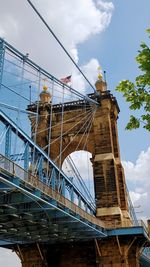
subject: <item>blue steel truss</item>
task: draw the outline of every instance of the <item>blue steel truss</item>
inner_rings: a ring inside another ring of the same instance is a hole
[[[0,179],[0,214],[1,224],[0,232],[3,237],[2,239],[5,241],[22,243],[40,241],[45,242],[64,241],[66,236],[67,240],[76,240],[102,237],[106,236],[106,232],[101,221],[97,219],[93,216],[94,211],[90,204],[71,181],[50,159],[41,148],[36,145],[24,132],[1,111],[0,112],[0,121],[6,128],[4,141],[5,147],[5,156],[1,154],[0,157],[0,170],[1,174]],[[24,142],[24,154],[23,158],[24,166],[23,168],[10,160],[11,154],[11,137],[13,133]],[[49,176],[52,178],[48,180],[45,173],[44,174],[45,162],[48,167]],[[66,191],[70,192],[70,197],[66,198]],[[73,203],[75,199],[78,200],[77,204]],[[49,241],[50,232],[52,237]],[[22,225],[22,221],[27,223]],[[34,149],[34,158],[32,152]],[[28,231],[31,227],[32,231]]]
[[[3,70],[4,58],[5,50],[4,41],[0,40],[0,90],[1,88],[2,78],[3,74]]]
[[[20,244],[40,242],[51,244],[60,242],[87,241],[85,240],[104,238],[108,236],[135,235],[140,235],[148,241],[150,241],[145,228],[139,225],[132,227],[111,230],[105,229],[104,223],[95,217],[95,208],[73,183],[71,179],[66,176],[54,163],[43,150],[30,139],[28,135],[2,111],[0,109],[0,130],[2,129],[0,136],[0,237],[0,246],[11,246],[14,244]],[[61,85],[60,81],[37,65],[9,44],[0,38],[0,89],[2,84],[4,58],[6,49],[35,69],[56,83]],[[69,88],[74,94],[86,101],[90,101],[93,105],[98,103],[87,96],[84,96],[72,88]],[[144,250],[141,258],[141,262],[146,261],[148,262],[149,250]],[[21,144],[22,150],[14,153],[14,147],[20,146],[16,144]],[[6,106],[9,108],[8,104],[0,103]]]
[[[74,89],[70,87],[66,84],[64,84],[58,79],[45,70],[34,62],[28,58],[28,56],[23,54],[11,45],[4,40],[5,39],[0,38],[0,86],[2,83],[3,67],[5,51],[6,49],[11,52],[24,62],[25,62],[32,68],[33,68],[38,71],[46,77],[52,81],[53,81],[58,84],[62,86],[62,85],[67,88],[74,94],[82,99],[83,99],[88,102],[98,105],[99,105],[96,101],[90,98],[86,95],[81,94],[81,93]]]
[[[42,149],[36,144],[35,144],[33,140],[29,138],[29,136],[24,132],[9,118],[0,110],[0,122],[5,125],[6,129],[5,136],[3,142],[5,145],[5,155],[9,160],[12,156],[11,147],[11,140],[12,132],[19,139],[24,143],[24,152],[22,158],[23,169],[27,171],[29,170],[33,176],[37,176],[40,181],[48,185],[65,197],[65,193],[67,190],[70,194],[70,199],[74,199],[78,201],[78,204],[81,208],[81,200],[83,205],[89,210],[89,213],[94,214],[95,210],[85,197],[66,175],[60,170]],[[48,176],[46,175],[48,170]]]

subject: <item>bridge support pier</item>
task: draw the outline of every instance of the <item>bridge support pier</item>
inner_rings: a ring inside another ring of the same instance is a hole
[[[139,267],[139,254],[143,241],[141,237],[136,237],[133,235],[130,236],[129,235],[125,236],[111,236],[101,240],[95,240],[87,242],[75,242],[67,244],[52,245],[48,245],[40,246],[38,244],[30,246],[22,246],[19,250],[20,257],[22,261],[22,267]]]
[[[20,257],[21,261],[22,267],[44,267],[49,266],[46,263],[43,251],[40,247],[39,244],[35,244],[35,245],[19,246],[18,245],[17,251],[17,255]]]
[[[97,267],[138,267],[140,266],[139,259],[139,255],[142,244],[142,240],[141,239],[134,236],[123,236],[121,237],[116,236],[112,237],[109,237],[105,239],[98,241],[96,239],[97,259]]]

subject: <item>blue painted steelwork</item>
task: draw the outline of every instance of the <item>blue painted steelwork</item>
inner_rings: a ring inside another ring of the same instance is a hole
[[[13,166],[12,162],[2,156],[0,160],[1,173],[0,178],[0,188],[3,184],[10,187],[11,191],[8,196],[4,194],[0,196],[0,208],[5,210],[5,214],[0,215],[0,225],[2,226],[0,229],[1,239],[9,241],[13,240],[16,243],[27,243],[40,241],[39,236],[42,242],[47,242],[51,243],[64,241],[64,229],[67,229],[67,241],[77,241],[87,239],[105,237],[108,233],[99,225],[99,220],[90,215],[91,216],[86,215],[86,212],[76,207],[73,203],[68,206],[69,202],[58,193],[51,191],[49,187],[40,182],[34,185],[34,180],[26,178],[25,181],[16,175],[14,176],[10,171],[3,168],[6,162]],[[17,171],[19,167],[15,163],[15,173],[18,173],[21,177],[21,170]],[[13,221],[13,228],[10,226]],[[51,196],[48,191],[49,189],[51,193]],[[58,235],[60,231],[62,235]],[[30,239],[27,238],[30,236]]]
[[[56,175],[55,168],[52,169],[51,177],[51,181],[52,189],[55,190],[56,186]]]
[[[108,230],[108,236],[115,236],[120,235],[118,236],[125,235],[132,235],[143,234],[147,236],[147,234],[143,227],[144,226],[135,226],[133,227],[129,227],[114,229]]]
[[[6,157],[0,155],[0,235],[1,237],[0,246],[5,245],[40,242],[44,243],[67,242],[104,238],[108,236],[133,235],[139,235],[144,236],[150,242],[147,232],[143,226],[116,229],[112,230],[106,230],[102,222],[98,219],[94,217],[95,211],[89,202],[85,197],[73,183],[72,179],[68,178],[51,160],[44,151],[33,142],[20,128],[0,110],[0,122],[6,126],[6,130],[4,135],[5,141],[5,153]],[[41,68],[18,51],[0,38],[0,86],[2,83],[2,77],[5,49],[7,49],[19,58],[51,80],[62,86],[61,82],[50,74]],[[24,150],[15,154],[10,150],[13,146],[13,135],[24,144]],[[65,85],[72,92],[77,96],[96,105],[97,102],[81,94],[75,90]],[[23,164],[22,168],[9,159],[18,161]],[[5,107],[11,107],[3,103]],[[14,106],[13,110],[18,110]],[[77,200],[78,205],[74,204]],[[67,200],[67,192],[69,196]],[[6,88],[8,86],[2,85]],[[25,96],[24,99],[28,100]],[[28,112],[21,110],[25,113]],[[35,152],[33,156],[33,151]]]
[[[29,145],[28,141],[25,145],[24,158],[24,169],[27,170],[28,170],[29,164],[30,153],[29,152]]]
[[[49,164],[48,165],[48,167],[51,173],[51,179],[53,182],[53,187],[54,185],[54,181],[53,181],[55,178],[55,187],[60,188],[62,187],[62,181],[64,178],[67,190],[72,191],[73,189],[73,193],[79,198],[79,196],[84,205],[85,204],[86,204],[91,214],[95,213],[95,211],[91,205],[85,197],[86,196],[83,196],[79,190],[72,182],[54,163],[41,148],[37,145],[12,121],[1,111],[0,112],[0,121],[4,124],[8,126],[9,125],[12,132],[20,139],[24,142],[26,148],[27,148],[24,153],[28,153],[24,155],[25,164],[24,162],[24,164],[26,169],[28,169],[32,166],[34,165],[39,167],[35,170],[40,179],[40,180],[44,180],[44,175],[46,180],[46,175],[44,172],[44,168],[46,167],[43,168],[40,161],[43,156],[43,163]],[[35,153],[35,158],[36,162],[32,162],[33,159],[31,159],[31,162],[27,161],[29,150],[29,146],[32,151],[34,147]],[[54,177],[52,177],[52,173],[54,173],[54,169],[55,169],[55,173]],[[58,178],[59,174],[61,175],[61,179],[59,179]],[[5,142],[7,143],[5,144],[9,146],[9,142]],[[9,150],[10,147],[9,147],[5,150]],[[81,203],[79,200],[79,205],[81,205]],[[9,151],[9,154],[11,154],[11,151]],[[28,165],[27,167],[27,162],[30,166]],[[60,180],[60,185],[58,184]],[[40,164],[36,164],[38,163],[40,162]],[[55,176],[57,176],[57,180],[56,178]]]
[[[131,200],[129,192],[127,186],[126,187],[127,197],[129,209],[130,216],[132,220],[134,226],[135,224],[137,227],[138,223],[138,222],[136,214]]]
[[[41,156],[39,160],[38,171],[39,176],[41,181],[43,181],[43,167],[42,169],[43,163],[43,156]],[[28,166],[29,166],[29,165],[28,164]]]
[[[3,75],[3,69],[4,61],[5,49],[4,40],[0,38],[0,90],[1,88],[2,81]]]
[[[6,133],[5,144],[5,156],[9,158],[10,158],[11,150],[11,128],[9,127]]]
[[[143,253],[140,257],[140,265],[138,266],[143,267],[149,267],[150,265],[150,260],[148,257],[147,259],[147,255],[146,257]]]
[[[107,230],[108,237],[109,236],[121,236],[128,237],[130,236],[135,237],[139,236],[141,240],[142,239],[147,240],[145,246],[149,246],[150,240],[150,236],[149,238],[148,233],[146,227],[145,228],[142,222],[141,226],[137,226],[131,227],[122,228]],[[150,251],[149,247],[146,247],[146,249],[145,247],[141,253],[140,258],[140,267],[146,267],[150,266]]]
[[[66,84],[63,83],[55,77],[42,68],[31,60],[25,55],[23,54],[11,45],[5,41],[1,38],[0,39],[0,45],[2,42],[2,54],[4,58],[4,54],[3,53],[5,50],[6,49],[11,52],[23,61],[27,63],[28,63],[29,66],[34,67],[32,68],[38,71],[46,77],[50,79],[52,81],[56,83],[61,86],[65,86],[64,87],[69,89],[70,93],[71,92],[82,99],[86,100],[87,102],[92,103],[98,105],[99,105],[99,103],[92,99],[87,96],[84,95],[74,89],[70,87]],[[1,65],[3,63],[2,58],[0,58]],[[3,65],[2,66],[3,68]]]
[[[143,250],[143,254],[144,254],[150,258],[150,247],[148,247]]]

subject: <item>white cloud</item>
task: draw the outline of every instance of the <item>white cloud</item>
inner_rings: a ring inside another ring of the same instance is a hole
[[[97,0],[97,4],[101,9],[101,10],[106,11],[109,12],[107,11],[111,11],[115,8],[114,7],[112,2],[106,2],[99,0],[98,2]]]
[[[144,193],[139,193],[134,191],[130,191],[130,196],[132,200],[133,205],[136,205],[136,202],[142,198],[143,197],[147,197],[148,196],[146,192]]]
[[[123,161],[123,164],[126,171],[126,175],[128,180],[144,183],[142,182],[148,182],[150,174],[150,163],[149,165],[150,159],[150,147],[146,150],[148,151],[142,151],[139,156],[135,164],[129,161],[127,162]]]
[[[140,212],[142,212],[142,216],[144,215],[145,217],[150,218],[149,200],[150,190],[150,146],[146,151],[142,151],[139,156],[135,164],[131,162],[123,162],[123,164],[128,185],[130,189],[131,187],[130,194],[131,198],[135,207],[140,205]]]
[[[135,208],[135,212],[137,213],[137,217],[140,219],[146,220],[146,219],[150,218],[149,200],[150,192],[150,146],[146,151],[142,151],[139,155],[138,159],[135,163],[122,161],[125,172],[125,178],[129,189],[130,195],[133,205]],[[71,155],[81,175],[84,179],[87,185],[89,185],[93,190],[93,172],[91,164],[89,158],[90,160],[91,155],[82,151],[80,152],[76,152]]]
[[[0,17],[0,34],[4,37],[17,48],[25,53],[28,52],[31,58],[48,70],[58,78],[69,75],[71,73],[75,75],[75,80],[79,80],[81,76],[77,75],[74,67],[71,61],[67,57],[54,39],[26,1],[14,0],[12,1],[6,0],[1,2]],[[90,0],[59,0],[55,1],[43,0],[33,0],[33,2],[65,47],[77,63],[78,63],[80,55],[78,53],[78,45],[84,42],[95,34],[101,33],[109,25],[113,10],[113,5],[111,2],[107,2]],[[84,87],[85,85],[81,78],[79,85]],[[93,69],[89,69],[91,70],[90,76],[87,78],[91,79],[91,73],[93,73]],[[84,70],[86,67],[87,62],[83,68]]]
[[[70,155],[75,165],[88,189],[93,197],[94,199],[94,188],[93,171],[92,164],[90,160],[92,157],[91,153],[82,150],[71,153],[71,155]],[[63,169],[65,173],[69,176],[70,176],[74,177],[74,173],[71,171],[71,167],[70,166],[65,160],[63,164]],[[78,181],[78,179],[74,178],[74,182],[79,188],[81,191],[81,185]],[[84,193],[85,195],[85,192]]]
[[[78,86],[83,93],[86,85],[85,82],[77,72],[71,62],[67,57],[54,39],[42,23],[26,1],[14,0],[13,1],[7,0],[0,0],[0,36],[24,53],[29,53],[29,57],[36,62],[42,67],[46,68],[49,72],[59,78],[68,75],[73,74],[74,83],[73,87]],[[52,29],[76,62],[77,64],[79,61],[79,57],[78,46],[83,43],[96,34],[100,33],[106,29],[110,22],[113,10],[113,5],[111,2],[107,2],[90,0],[58,0],[54,1],[44,0],[33,0],[33,2],[44,17]],[[85,62],[84,66],[80,66],[92,83],[95,78],[95,74],[97,67],[99,64],[97,59],[89,59],[89,62]],[[11,266],[20,266],[17,260],[11,256],[11,252],[9,250],[9,257],[7,252],[1,249],[0,266],[10,267]]]
[[[94,84],[97,78],[97,69],[99,65],[99,63],[97,59],[93,58],[88,62],[86,63],[88,64],[86,64],[82,66],[81,65],[81,70],[82,70],[86,77],[88,77],[88,78],[92,85],[93,84]],[[87,88],[87,83],[86,81],[81,74],[77,73],[76,69],[75,71],[74,69],[73,76],[73,87],[76,88],[81,88],[80,91],[81,93],[85,94],[85,88]]]
[[[0,26],[0,37],[3,38],[4,38],[5,34],[5,33],[4,29]]]
[[[15,252],[13,252],[10,250],[2,248],[0,248],[0,266],[3,267],[1,266],[10,267],[14,266],[17,267],[21,267],[20,259],[18,257]]]

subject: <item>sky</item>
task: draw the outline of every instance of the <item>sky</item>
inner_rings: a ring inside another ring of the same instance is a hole
[[[33,2],[44,17],[55,33],[60,39],[65,47],[93,84],[96,80],[97,72],[97,67],[100,65],[106,72],[108,88],[117,99],[120,107],[120,112],[118,122],[119,139],[122,162],[125,169],[126,179],[132,198],[135,207],[141,206],[137,209],[137,213],[143,218],[150,218],[149,202],[150,186],[150,135],[146,130],[141,129],[130,131],[125,131],[125,126],[128,121],[130,113],[128,105],[124,100],[121,94],[116,92],[115,88],[122,79],[130,79],[134,81],[135,76],[139,74],[139,70],[136,63],[135,58],[140,47],[141,40],[150,43],[145,30],[150,27],[150,15],[149,17],[150,4],[150,0],[114,0],[110,1],[98,0],[57,0],[53,1],[45,0],[33,0]],[[73,80],[73,87],[86,94],[87,84],[78,74],[74,67],[33,11],[26,0],[0,0],[0,36],[10,43],[19,50],[25,53],[29,53],[30,58],[46,69],[52,74],[57,77],[62,77],[72,74]],[[11,266],[20,266],[19,261],[15,257],[14,253],[7,257],[12,252],[1,249],[0,266],[10,267]]]

